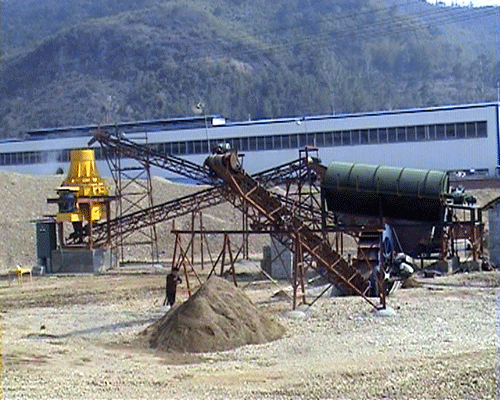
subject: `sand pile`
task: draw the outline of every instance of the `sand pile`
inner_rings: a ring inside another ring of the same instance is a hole
[[[273,320],[260,311],[242,291],[224,279],[216,277],[212,277],[187,301],[171,310],[163,317],[147,329],[146,333],[149,339],[150,346],[164,351],[185,352],[205,352],[222,351],[249,344],[258,344],[276,340],[284,334],[285,329],[277,322]]]
[[[36,265],[36,226],[32,221],[41,218],[45,215],[54,215],[57,211],[57,205],[47,203],[47,199],[57,197],[56,190],[61,184],[66,175],[27,175],[0,170],[0,191],[2,195],[0,206],[0,274],[4,273],[18,265],[30,267]],[[218,206],[203,210],[203,223],[206,229],[238,229],[241,225],[241,213],[228,203],[224,203]],[[153,187],[153,197],[156,205],[162,203],[200,191],[203,187],[192,185],[185,185],[174,183],[159,177],[154,177],[152,181]],[[162,243],[163,251],[160,255],[160,260],[171,260],[176,236],[170,233],[172,226],[172,220],[167,220],[157,225],[158,243]],[[141,260],[150,258],[150,248],[146,246],[126,246],[125,247],[125,260]],[[263,245],[268,244],[268,237],[261,235],[252,235],[250,239],[250,254],[260,254]],[[176,229],[191,229],[192,218],[190,214],[176,219]],[[217,252],[222,246],[222,235],[211,239],[214,243],[213,247]],[[195,258],[199,253],[199,237],[195,241]],[[113,187],[112,181],[107,179],[108,184]],[[145,238],[141,233],[140,240]],[[131,191],[135,191],[131,185]]]

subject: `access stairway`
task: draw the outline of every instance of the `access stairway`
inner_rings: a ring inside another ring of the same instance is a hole
[[[381,244],[381,231],[365,231],[360,233],[358,240],[358,251],[357,258],[355,265],[356,270],[366,278],[370,280],[371,285],[369,294],[373,297],[378,295],[379,289],[377,286],[377,279],[372,274],[377,268],[380,262]]]
[[[279,232],[287,235],[293,243],[301,246],[303,250],[310,254],[316,262],[315,270],[343,292],[360,295],[374,307],[378,307],[367,296],[370,286],[369,282],[352,266],[337,253],[331,247],[320,235],[314,232],[286,206],[282,202],[263,187],[253,178],[244,172],[238,163],[234,152],[221,155],[210,155],[205,162],[218,177],[224,181],[234,194],[241,198],[269,222]],[[232,198],[227,199],[231,202]]]

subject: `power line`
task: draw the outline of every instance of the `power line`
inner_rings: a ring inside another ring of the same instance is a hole
[[[414,0],[395,6],[388,6],[373,10],[347,14],[329,21],[333,26],[336,22],[341,26],[346,20],[359,19],[365,16],[371,16],[377,13],[382,13],[384,17],[371,24],[346,27],[337,30],[333,29],[314,35],[302,34],[302,38],[298,39],[295,38],[269,45],[264,45],[240,49],[239,53],[251,57],[265,51],[277,53],[289,51],[301,46],[329,46],[333,40],[340,42],[346,40],[356,41],[378,37],[398,36],[412,32],[415,33],[419,31],[425,32],[432,26],[441,26],[455,23],[457,24],[473,20],[479,17],[493,16],[496,12],[496,8],[492,7],[484,8],[472,7],[450,7],[434,6],[430,4],[423,5],[421,1]],[[396,20],[392,15],[387,15],[387,11],[401,9],[409,6],[431,7],[427,11],[408,14],[401,14]],[[258,32],[253,32],[253,36],[269,38],[267,35],[291,29],[282,27],[277,29]],[[222,57],[228,53],[220,50],[217,54],[212,53],[211,57]],[[408,20],[402,19],[407,15],[411,18]],[[204,57],[194,58],[199,59]]]

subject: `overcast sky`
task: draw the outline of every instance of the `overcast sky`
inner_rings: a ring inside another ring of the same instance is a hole
[[[487,6],[496,5],[496,6],[500,5],[500,0],[437,0],[440,2],[442,2],[448,5],[454,4],[463,5],[470,5],[471,3],[475,6]],[[435,0],[426,0],[429,2],[435,4],[437,1]]]

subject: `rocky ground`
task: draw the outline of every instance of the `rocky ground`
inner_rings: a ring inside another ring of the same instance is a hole
[[[166,313],[163,307],[164,274],[130,272],[97,276],[35,277],[32,284],[0,282],[2,326],[3,399],[219,399],[223,398],[254,399],[496,399],[498,358],[496,318],[498,285],[496,272],[471,273],[431,279],[420,279],[421,287],[400,290],[388,299],[389,311],[376,313],[363,299],[355,297],[322,298],[311,307],[303,307],[292,313],[290,301],[286,297],[274,296],[281,288],[285,292],[291,290],[285,281],[274,284],[261,279],[240,281],[239,287],[263,312],[276,319],[286,328],[285,337],[266,344],[244,346],[229,351],[197,354],[172,354],[150,349],[140,333]],[[185,284],[180,286],[180,301],[187,299]]]
[[[285,337],[271,343],[245,346],[230,351],[197,354],[169,353],[151,349],[141,333],[167,312],[162,306],[168,262],[153,269],[124,268],[99,276],[41,276],[21,285],[0,279],[2,397],[6,399],[200,399],[241,398],[298,399],[495,399],[498,394],[497,298],[498,284],[496,272],[484,272],[418,280],[422,286],[398,291],[388,301],[389,311],[375,314],[370,305],[358,297],[321,298],[311,306],[292,312],[289,299],[276,293],[291,292],[287,282],[272,283],[256,275],[264,242],[259,239],[252,243],[251,253],[256,254],[252,270],[240,277],[239,286],[261,311],[274,318],[286,328]],[[32,220],[57,211],[45,201],[53,196],[63,177],[33,177],[0,172],[0,188],[3,194],[0,211],[0,278],[15,265],[33,266],[35,262],[35,227]],[[209,228],[238,226],[241,216],[225,205],[206,211],[204,222]],[[200,189],[175,184],[156,177],[154,181],[156,202],[161,203]],[[170,222],[159,228],[159,244],[167,261],[174,247]],[[483,188],[472,191],[483,204],[497,196],[498,189]],[[177,221],[178,227],[186,229],[190,227],[190,217]],[[187,298],[186,280],[179,290],[180,302]],[[203,279],[208,273],[197,268]]]

